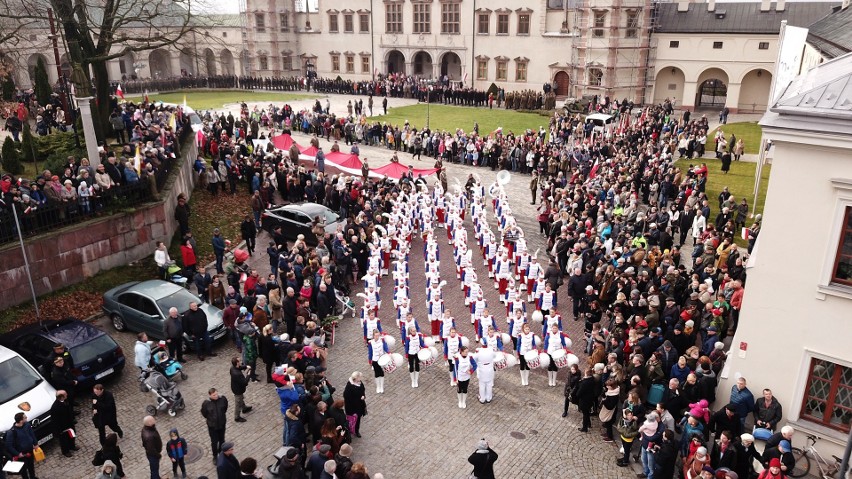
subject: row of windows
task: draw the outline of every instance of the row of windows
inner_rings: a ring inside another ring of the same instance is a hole
[[[355,55],[345,55],[344,62],[345,60],[345,73],[355,73]],[[332,70],[334,72],[341,72],[341,54],[331,54]],[[361,56],[361,73],[366,74],[370,73],[370,57],[366,56]]]
[[[508,81],[508,60],[496,60],[496,72],[495,81]],[[523,82],[527,81],[528,62],[524,61],[516,61],[515,76],[515,81],[519,82]],[[477,60],[477,65],[476,76],[477,80],[488,80],[488,66],[489,60]]]
[[[258,33],[265,33],[267,30],[266,14],[262,13],[254,13],[255,23],[255,28]],[[290,28],[289,13],[278,13],[278,23],[277,27],[280,32],[289,32]],[[270,30],[274,30],[275,26],[271,24],[269,26]]]
[[[346,33],[354,33],[354,14],[348,13],[343,13],[343,31]],[[369,14],[365,13],[358,14],[359,26],[359,33],[368,33],[370,30],[370,21]],[[339,32],[339,24],[338,19],[339,15],[336,13],[329,13],[329,31],[335,33]]]
[[[606,36],[606,32],[608,13],[606,10],[594,10],[592,20],[592,38],[602,38]],[[624,25],[624,34],[625,38],[637,38],[640,26],[640,11],[636,10],[630,10],[626,12],[626,21]]]
[[[440,11],[440,34],[460,34],[461,17],[460,12],[461,3],[442,3]],[[412,31],[416,34],[432,34],[432,5],[424,3],[413,4],[413,20]],[[403,3],[387,3],[385,7],[385,32],[391,34],[403,34]]]
[[[758,42],[758,50],[769,50],[769,42]],[[725,43],[721,41],[713,41],[713,49],[723,49]],[[675,40],[669,41],[669,48],[675,49],[680,47],[680,42]]]
[[[510,28],[510,13],[501,13],[497,13],[496,35],[508,35]],[[530,35],[530,13],[519,13],[517,16],[517,35]],[[477,33],[483,35],[490,34],[490,20],[491,16],[490,13],[479,13],[477,16]]]

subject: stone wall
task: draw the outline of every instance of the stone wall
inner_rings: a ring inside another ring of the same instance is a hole
[[[91,220],[24,240],[36,294],[41,295],[78,283],[102,271],[123,266],[131,262],[152,256],[157,241],[169,242],[178,227],[173,214],[178,194],[191,195],[195,180],[192,164],[197,154],[194,140],[184,145],[185,154],[179,171],[171,175],[164,186],[160,201],[143,205],[129,211]],[[11,242],[0,248],[0,309],[16,305],[31,300],[31,294],[19,242]]]

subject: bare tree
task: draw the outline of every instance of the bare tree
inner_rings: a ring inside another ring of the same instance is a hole
[[[25,0],[0,0],[0,41],[19,39],[25,32],[30,33],[32,22],[47,27],[48,9],[52,8],[67,48],[67,56],[78,97],[96,97],[92,110],[98,139],[103,141],[104,131],[101,125],[106,125],[110,114],[110,88],[107,62],[133,52],[148,51],[179,44],[191,33],[203,27],[192,12],[204,10],[203,0],[36,0],[32,2]]]

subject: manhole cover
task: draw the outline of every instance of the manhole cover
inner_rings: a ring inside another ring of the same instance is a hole
[[[191,464],[197,462],[203,455],[202,450],[198,447],[197,447],[191,445],[188,447],[188,451],[185,457],[185,462]]]
[[[538,403],[534,402],[528,402],[528,406],[534,408],[536,408],[540,407]]]
[[[511,433],[510,431],[510,436],[516,439],[522,440],[526,438],[526,435],[520,432],[516,431],[512,431]]]
[[[533,429],[528,432],[532,435],[536,435],[540,432],[538,431]]]

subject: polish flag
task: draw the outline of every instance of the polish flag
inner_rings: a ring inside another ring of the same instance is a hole
[[[121,98],[124,99],[125,99],[124,93],[122,89],[120,84],[119,83],[116,89],[116,95]]]

